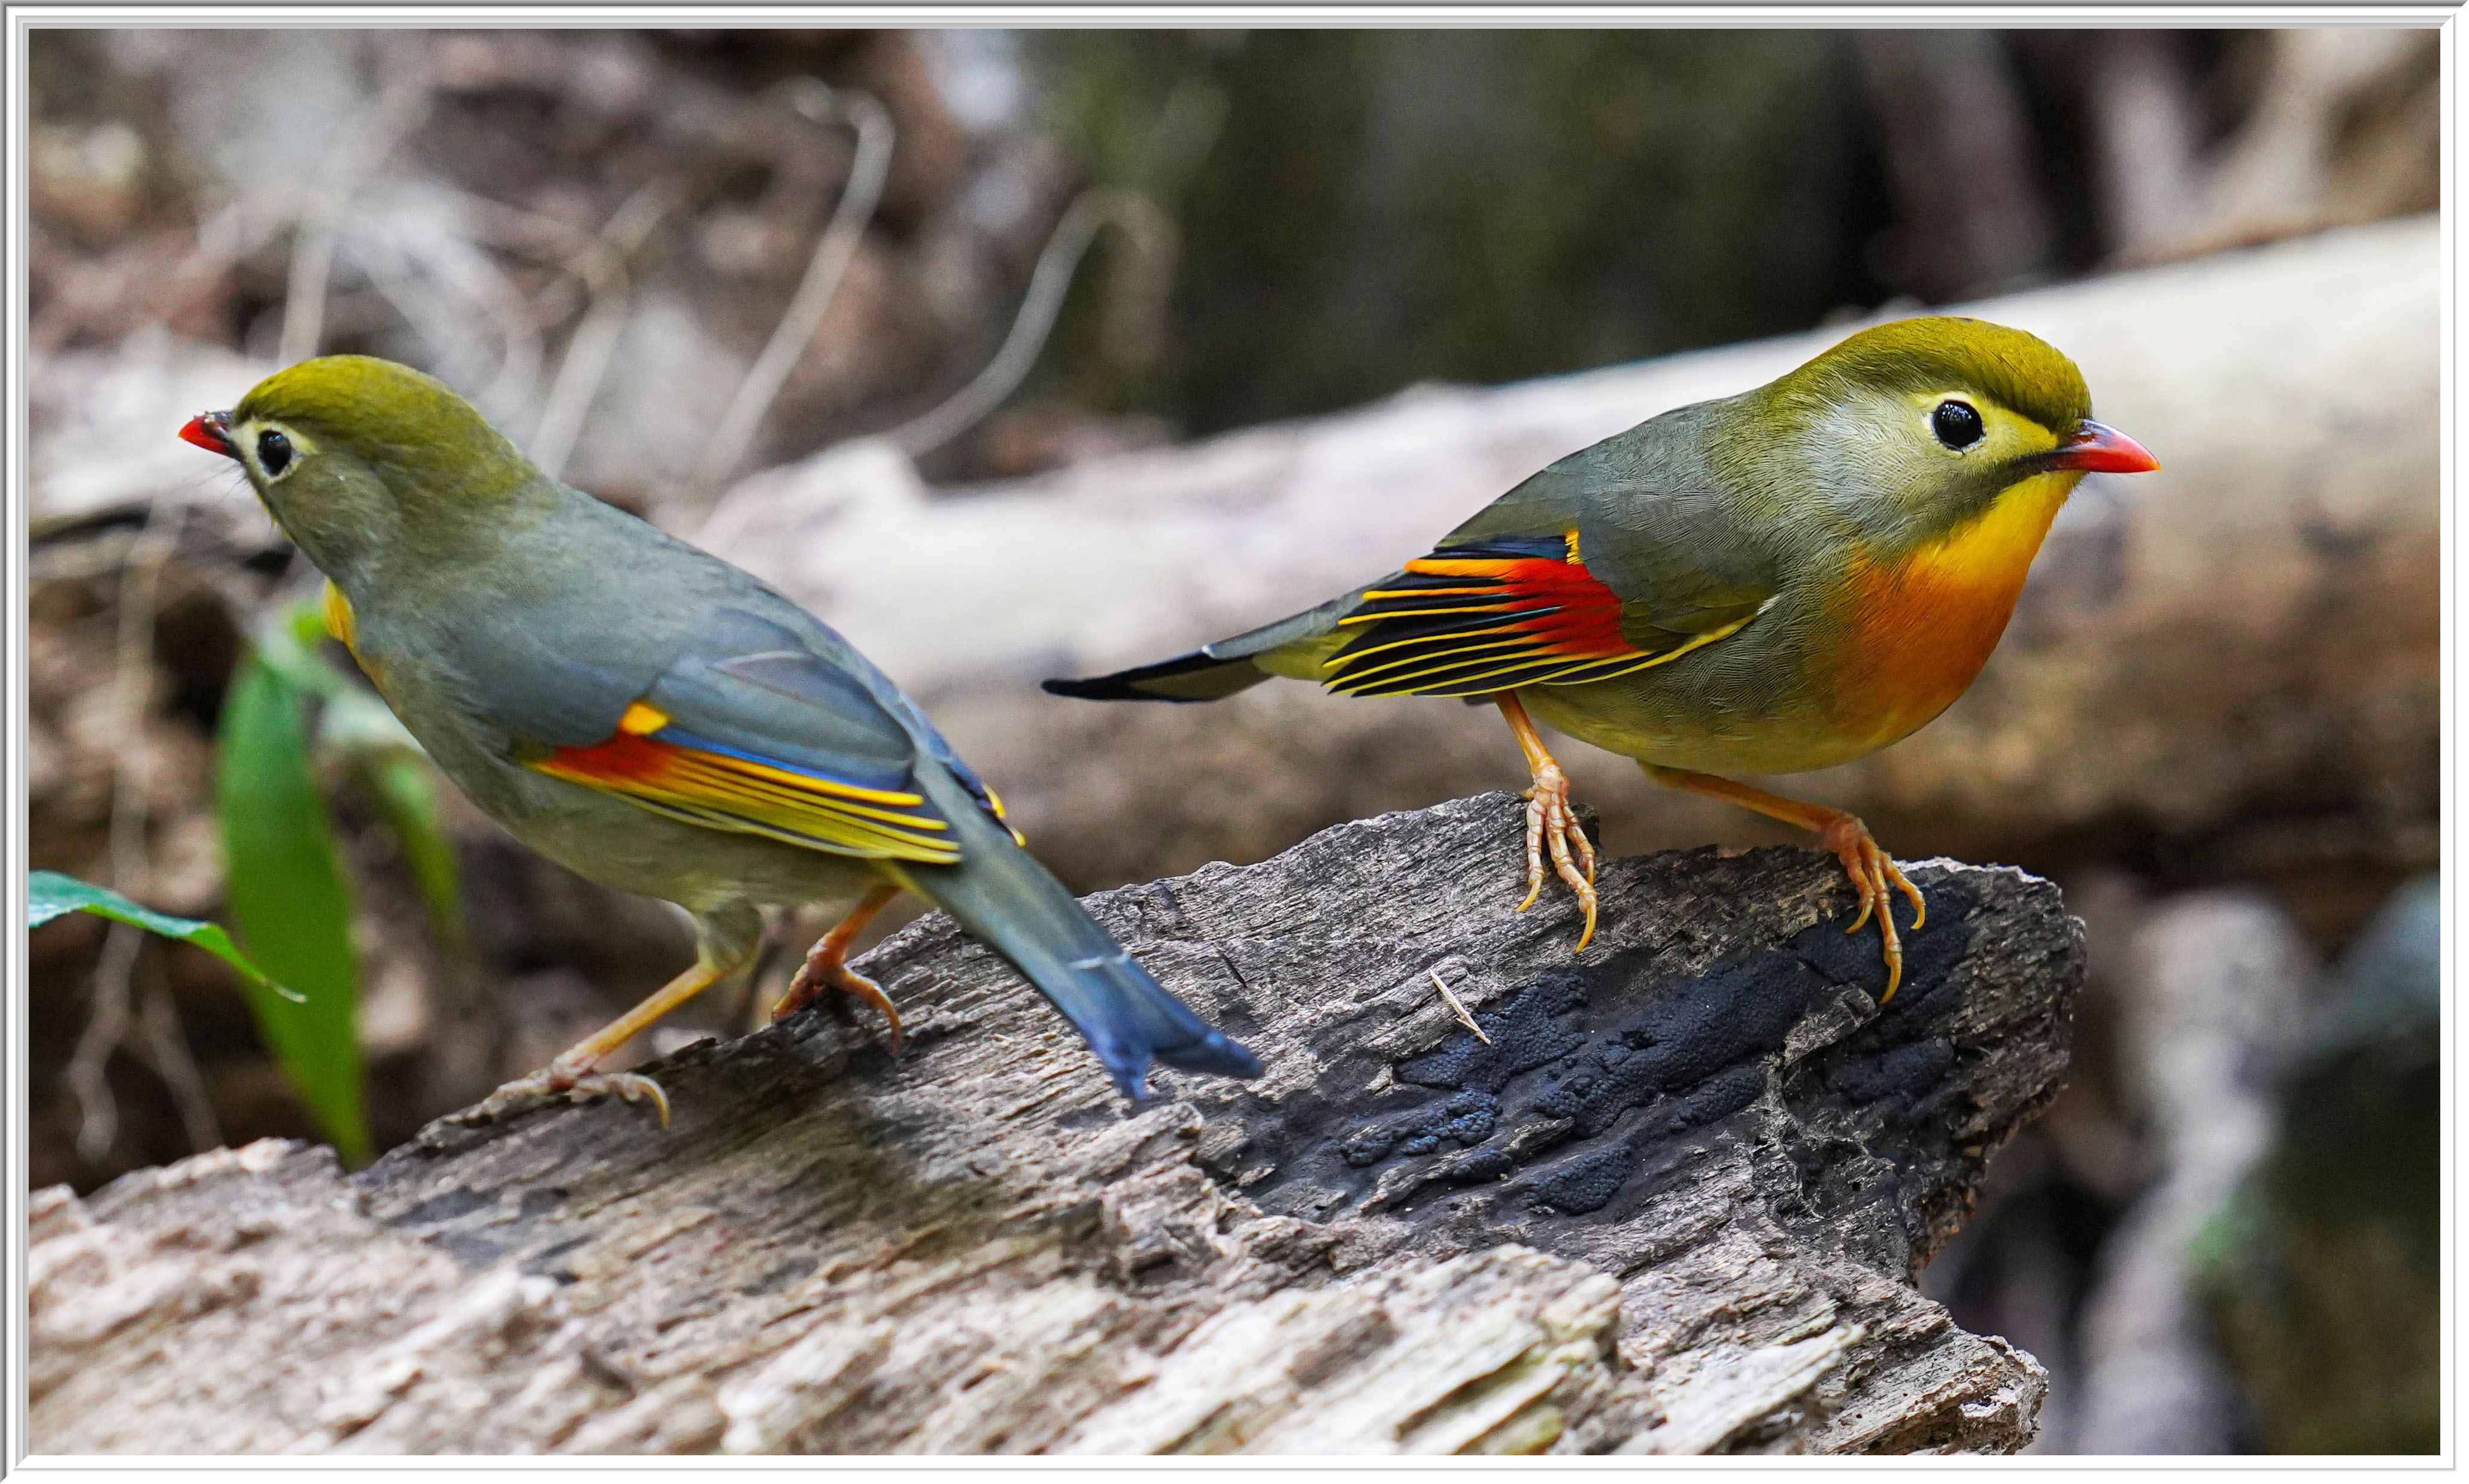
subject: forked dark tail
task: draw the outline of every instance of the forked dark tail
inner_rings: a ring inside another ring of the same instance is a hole
[[[1213,701],[1254,685],[1277,673],[1256,661],[1259,657],[1329,635],[1361,598],[1361,589],[1328,603],[1173,659],[1099,677],[1046,680],[1042,685],[1049,693],[1093,700]]]
[[[1178,1069],[1238,1078],[1256,1077],[1263,1070],[1257,1056],[1214,1029],[1155,981],[1003,826],[987,816],[958,781],[938,769],[920,767],[915,776],[953,825],[963,852],[963,864],[948,867],[901,862],[890,866],[905,884],[950,913],[965,930],[1004,954],[1083,1035],[1119,1088],[1135,1101],[1145,1096],[1145,1077],[1153,1060]]]

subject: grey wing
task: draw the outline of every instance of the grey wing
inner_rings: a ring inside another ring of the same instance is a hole
[[[1700,426],[1715,405],[1701,404],[1674,410],[1573,453],[1533,475],[1448,538],[1447,545],[1495,529],[1575,531],[1577,555],[1589,573],[1620,596],[1623,634],[1643,650],[1659,652],[1681,640],[1731,633],[1754,617],[1782,591],[1783,573],[1769,539],[1771,525],[1744,507],[1742,497],[1716,478],[1696,451],[1703,446]]]

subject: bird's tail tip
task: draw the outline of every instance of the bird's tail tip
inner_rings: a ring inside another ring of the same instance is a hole
[[[1123,700],[1155,699],[1138,691],[1115,676],[1084,678],[1050,678],[1041,682],[1041,689],[1050,694],[1080,699],[1100,700]]]
[[[1212,1032],[1204,1040],[1188,1046],[1159,1050],[1157,1060],[1179,1070],[1217,1075],[1241,1079],[1257,1078],[1265,1069],[1258,1056],[1244,1046],[1216,1032]]]
[[[1117,1088],[1129,1100],[1137,1103],[1148,1101],[1152,1096],[1146,1084],[1152,1063],[1180,1071],[1244,1079],[1258,1078],[1265,1069],[1258,1056],[1240,1044],[1213,1031],[1204,1039],[1172,1047],[1159,1047],[1137,1056],[1101,1056]]]
[[[1047,679],[1041,685],[1048,693],[1074,698],[1103,701],[1203,702],[1220,699],[1269,678],[1245,656],[1224,657],[1205,649],[1159,662],[1096,677]]]

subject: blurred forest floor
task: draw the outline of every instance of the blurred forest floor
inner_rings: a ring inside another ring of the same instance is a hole
[[[212,739],[225,686],[260,616],[314,590],[244,488],[172,437],[180,421],[305,354],[358,350],[419,364],[465,390],[547,469],[673,529],[689,532],[739,478],[866,435],[900,452],[941,499],[1236,428],[1347,409],[1423,382],[1504,383],[1788,332],[2435,209],[2437,76],[2433,32],[35,32],[33,41],[28,815],[33,864],[107,883],[159,910],[212,916],[222,895],[212,800]],[[2145,860],[2075,865],[2062,882],[2092,928],[2095,980],[2069,1093],[1995,1168],[1996,1194],[1927,1281],[1968,1329],[2007,1334],[2053,1371],[2042,1449],[2122,1451],[2432,1447],[2432,1376],[2372,1372],[2374,1345],[2331,1338],[2319,1298],[2212,1311],[2206,1292],[2303,1294],[2331,1229],[2306,1170],[2345,1166],[2343,1137],[2404,1164],[2434,1145],[2431,898],[2388,895],[2434,863],[2433,792],[2411,783],[2370,829],[2161,879]],[[689,949],[668,908],[610,894],[534,859],[458,800],[448,801],[481,958],[509,992],[488,1027],[438,1012],[440,964],[392,838],[345,788],[338,813],[358,892],[363,1037],[381,1148],[443,1111],[416,1098],[444,1037],[493,1036],[504,1076],[531,1068],[666,977]],[[212,1145],[312,1132],[219,964],[159,943],[104,962],[101,924],[78,916],[32,942],[32,1180],[84,1189]],[[2432,1316],[2432,1257],[2405,1202],[2341,1303],[2407,1358]],[[1050,860],[1081,891],[1192,864],[1064,852]],[[645,1053],[745,1022],[751,1001],[716,996]],[[2290,1367],[2291,1354],[2356,1354],[2354,1385]],[[2283,1100],[2301,1100],[2316,1145],[2273,1143]],[[1782,839],[1742,819],[1724,844]]]

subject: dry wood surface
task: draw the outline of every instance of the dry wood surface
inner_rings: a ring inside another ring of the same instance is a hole
[[[1910,1280],[1962,1219],[1989,1155],[2051,1095],[2064,1070],[2084,952],[2053,887],[2018,871],[1930,861],[1911,870],[1930,901],[1898,996],[1881,1009],[1875,928],[1846,936],[1853,895],[1833,859],[1805,849],[1674,853],[1604,862],[1603,930],[1581,955],[1565,892],[1518,915],[1522,804],[1498,793],[1330,828],[1271,860],[1103,893],[1090,906],[1165,982],[1262,1055],[1267,1075],[1247,1084],[1158,1072],[1144,1107],[1116,1097],[1078,1039],[999,958],[932,916],[862,961],[905,1009],[911,1043],[895,1061],[878,1025],[819,1009],[731,1043],[701,1042],[657,1065],[678,1119],[606,1101],[436,1125],[355,1176],[320,1148],[268,1141],[131,1175],[82,1200],[57,1187],[33,1201],[33,1445],[36,1452],[1268,1452],[2013,1450],[2030,1438],[2045,1375],[2027,1354],[1958,1329]]]

